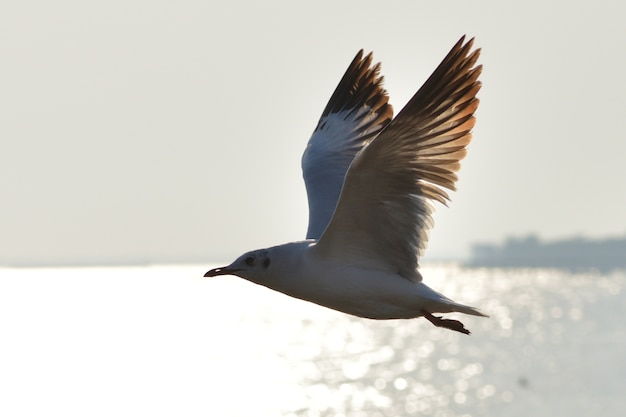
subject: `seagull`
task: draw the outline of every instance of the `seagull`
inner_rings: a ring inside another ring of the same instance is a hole
[[[426,246],[429,230],[433,225],[432,215],[434,201],[446,205],[449,197],[444,189],[454,190],[461,159],[465,157],[479,102],[476,96],[482,84],[478,80],[482,66],[476,65],[481,49],[473,49],[473,39],[466,42],[464,35],[395,118],[380,73],[380,62],[372,66],[372,52],[366,55],[360,50],[346,71],[324,110],[303,154],[302,167],[309,205],[309,222],[305,240],[246,252],[229,265],[209,270],[204,276],[234,275],[293,297],[359,317],[379,320],[425,318],[434,325],[470,335],[462,322],[433,314],[458,312],[476,316],[487,316],[475,308],[455,302],[424,284],[418,268],[418,261]]]

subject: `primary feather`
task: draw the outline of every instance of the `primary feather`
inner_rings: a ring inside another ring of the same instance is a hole
[[[375,138],[356,155],[345,176],[343,187],[332,218],[317,244],[319,251],[349,260],[355,264],[393,271],[412,281],[422,280],[417,270],[419,257],[425,248],[432,223],[432,201],[446,202],[449,198],[443,188],[454,190],[460,161],[465,155],[475,121],[473,114],[479,105],[476,95],[480,88],[479,76],[482,66],[475,66],[480,49],[472,51],[473,39],[466,43],[462,37],[430,77],[395,118],[382,129]]]
[[[309,141],[302,157],[302,168],[308,195],[309,209],[309,223],[306,238],[311,239],[318,239],[329,222],[340,194],[345,175],[356,154],[390,122],[393,115],[393,108],[388,102],[388,94],[382,87],[383,77],[379,76],[380,64],[372,65],[372,53],[364,57],[361,49],[355,57],[332,95],[320,118],[316,128]]]

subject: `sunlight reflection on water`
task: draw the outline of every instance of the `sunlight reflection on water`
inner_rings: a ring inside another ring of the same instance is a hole
[[[313,364],[296,372],[302,376],[301,387],[309,401],[304,404],[301,412],[292,415],[357,416],[364,412],[369,416],[428,415],[543,415],[591,413],[611,410],[611,401],[603,404],[600,400],[604,388],[590,389],[589,382],[598,372],[596,361],[616,362],[624,369],[623,351],[626,346],[623,321],[610,318],[623,316],[626,311],[623,299],[612,298],[619,295],[624,284],[624,276],[576,275],[554,270],[523,270],[463,269],[448,266],[426,268],[424,275],[429,283],[451,297],[480,307],[490,315],[490,319],[462,317],[474,334],[469,337],[435,328],[422,321],[371,322],[353,318],[337,317],[332,324],[322,321],[305,323],[299,338],[305,335],[324,336],[323,350],[305,356],[295,348],[286,359],[296,368],[303,363]],[[623,373],[600,374],[603,383],[624,387]],[[618,345],[599,345],[598,339],[619,333]],[[596,309],[598,303],[606,308],[605,316]],[[324,387],[325,396],[319,397],[320,387]],[[614,396],[612,403],[619,403],[619,396]],[[318,339],[303,342],[320,344]],[[615,416],[622,410],[614,408]]]
[[[43,415],[62,410],[64,415],[306,416],[485,416],[622,415],[626,342],[626,277],[624,273],[602,274],[533,269],[466,269],[450,265],[431,265],[422,271],[427,283],[455,300],[478,307],[492,317],[482,318],[457,315],[473,333],[470,337],[432,326],[425,320],[374,321],[356,318],[284,296],[235,278],[203,279],[200,267],[101,268],[0,270],[0,331],[3,337],[0,359],[0,390],[5,398],[0,404],[0,415]]]

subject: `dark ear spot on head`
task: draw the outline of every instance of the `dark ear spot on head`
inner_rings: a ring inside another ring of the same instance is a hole
[[[269,267],[270,263],[270,259],[268,258],[266,258],[263,262],[263,266],[265,269]]]

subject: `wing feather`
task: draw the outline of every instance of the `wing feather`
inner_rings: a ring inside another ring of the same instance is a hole
[[[345,175],[356,154],[380,132],[390,121],[393,115],[393,108],[388,102],[388,95],[382,86],[383,78],[380,74],[380,64],[372,65],[372,53],[364,56],[362,49],[357,54],[345,73],[324,110],[303,154],[302,163],[303,175],[306,185],[309,207],[309,223],[306,238],[318,239],[328,224],[339,198]]]
[[[475,123],[474,113],[479,102],[476,96],[480,88],[479,76],[482,66],[476,66],[480,50],[472,50],[473,40],[466,42],[463,36],[424,84],[400,112],[355,158],[347,173],[338,203],[332,219],[317,244],[317,249],[328,256],[337,256],[363,266],[391,270],[412,281],[422,280],[417,270],[419,258],[426,246],[429,230],[432,226],[432,200],[445,204],[450,199],[444,189],[454,190],[460,163],[472,138],[471,131]]]

